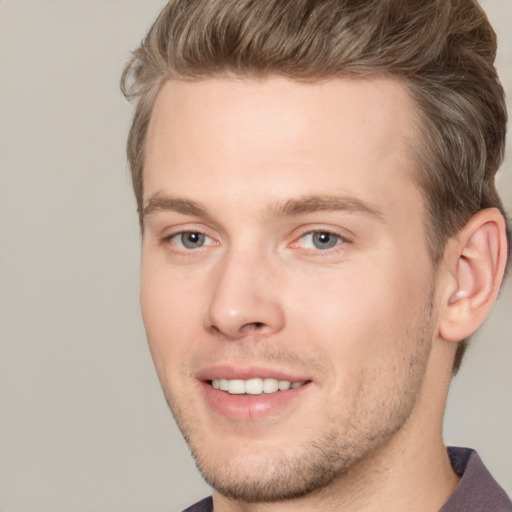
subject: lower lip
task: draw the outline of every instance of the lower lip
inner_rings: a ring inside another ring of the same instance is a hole
[[[243,421],[252,421],[267,418],[274,415],[280,414],[285,411],[302,396],[305,391],[310,387],[311,383],[306,383],[298,388],[258,395],[244,395],[231,394],[215,389],[207,382],[201,382],[202,392],[207,404],[218,414],[228,419]]]

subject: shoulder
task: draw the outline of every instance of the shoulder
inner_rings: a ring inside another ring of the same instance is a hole
[[[205,498],[199,502],[198,502],[184,510],[183,512],[213,512],[213,504],[212,497],[207,497],[209,498]]]
[[[439,512],[454,512],[464,510],[475,512],[512,512],[512,503],[505,492],[495,480],[484,465],[478,454],[473,449],[449,447],[448,452],[453,469],[461,478],[457,488]]]

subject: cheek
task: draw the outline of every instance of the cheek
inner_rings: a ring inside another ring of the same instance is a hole
[[[159,375],[163,372],[164,367],[169,367],[169,361],[177,361],[180,354],[192,348],[192,343],[182,341],[198,339],[194,333],[201,324],[200,306],[198,302],[201,296],[193,292],[197,287],[160,268],[147,263],[143,260],[141,271],[141,290],[140,294],[141,310],[150,350]]]
[[[406,342],[407,325],[419,315],[426,292],[416,286],[411,288],[412,277],[411,272],[399,265],[392,265],[383,259],[379,259],[379,265],[365,265],[363,270],[353,267],[333,270],[329,273],[303,276],[300,285],[298,276],[290,278],[291,286],[285,299],[287,304],[288,318],[291,324],[298,326],[297,333],[304,332],[308,340],[312,340],[319,350],[325,351],[334,358],[351,362],[345,365],[347,371],[356,372],[355,368],[372,360],[380,361],[390,358],[399,345]]]

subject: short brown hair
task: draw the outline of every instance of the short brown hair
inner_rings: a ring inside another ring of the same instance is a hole
[[[155,99],[162,85],[171,78],[194,80],[225,74],[262,77],[278,75],[297,80],[312,80],[341,77],[391,76],[405,83],[419,108],[421,140],[415,150],[422,168],[417,177],[426,199],[426,233],[434,265],[440,260],[447,240],[458,232],[477,211],[489,207],[496,207],[506,216],[493,179],[503,159],[507,116],[503,90],[495,70],[496,36],[477,0],[171,0],[164,8],[124,70],[121,83],[126,98],[137,102],[128,140],[127,151],[139,212],[142,216],[144,151],[146,135]],[[454,363],[454,373],[458,370],[467,342],[459,343]]]

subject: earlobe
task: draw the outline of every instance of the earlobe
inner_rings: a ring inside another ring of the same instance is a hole
[[[444,299],[439,312],[439,334],[444,340],[457,342],[469,337],[481,326],[491,309],[499,292],[505,269],[507,254],[507,246],[505,222],[501,213],[496,208],[489,208],[476,213],[461,231],[448,242],[444,256],[443,268],[450,274],[445,290]]]

